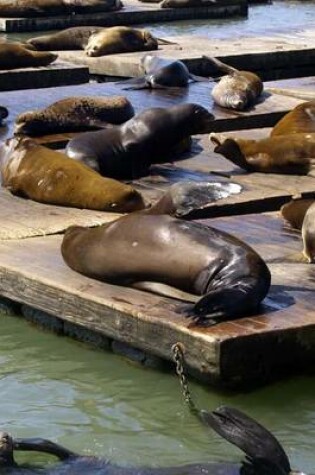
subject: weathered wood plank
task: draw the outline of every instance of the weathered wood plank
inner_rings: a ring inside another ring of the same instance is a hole
[[[233,16],[246,16],[248,9],[247,0],[219,0],[210,6],[204,7],[163,9],[157,4],[142,3],[135,0],[124,0],[125,7],[121,10],[112,12],[102,12],[91,14],[81,14],[57,16],[29,18],[0,18],[0,31],[10,32],[27,31],[38,31],[60,29],[76,26],[91,25],[109,26],[120,25],[125,25],[182,20],[197,19],[225,18]]]
[[[185,63],[192,73],[209,76],[219,73],[202,55],[214,56],[239,69],[248,69],[250,64],[250,70],[259,73],[263,80],[271,80],[310,75],[315,75],[315,37],[313,29],[304,30],[307,40],[298,33],[292,32],[289,37],[284,34],[280,34],[261,37],[246,37],[222,39],[185,35],[167,37],[165,38],[177,44],[171,45],[161,45],[157,54],[163,56],[181,60]],[[89,69],[91,74],[119,77],[131,77],[140,75],[139,62],[144,53],[140,52],[110,55],[97,58],[88,57],[84,51],[64,51],[58,53],[62,59],[78,64],[85,64]]]
[[[83,65],[77,65],[57,60],[57,62],[45,67],[24,68],[11,70],[0,70],[0,91],[8,91],[15,90],[43,88],[80,84],[89,82],[89,71],[87,67]]]
[[[273,277],[272,287],[260,314],[206,328],[197,327],[176,313],[179,303],[175,300],[128,288],[110,285],[89,279],[73,272],[63,263],[60,253],[61,236],[0,242],[0,295],[22,302],[71,322],[131,345],[151,354],[171,360],[171,345],[180,340],[185,346],[185,356],[190,371],[208,383],[236,385],[269,379],[279,374],[305,369],[314,362],[314,338],[315,326],[314,309],[315,299],[313,266],[305,264],[289,264],[282,261],[286,252],[300,250],[300,240],[296,234],[283,229],[282,221],[273,216],[254,216],[217,219],[210,221],[214,226],[234,233],[256,247],[267,260],[277,258],[281,261],[276,263],[269,262]]]

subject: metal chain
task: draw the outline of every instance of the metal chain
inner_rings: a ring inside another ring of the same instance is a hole
[[[200,413],[193,401],[191,395],[188,385],[187,379],[185,375],[183,361],[184,363],[184,346],[180,343],[176,343],[171,348],[176,366],[176,372],[179,377],[185,402],[188,406],[191,412],[196,415]]]

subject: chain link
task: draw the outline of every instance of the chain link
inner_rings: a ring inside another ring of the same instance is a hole
[[[176,343],[171,348],[176,366],[176,372],[179,377],[185,402],[188,405],[189,409],[193,414],[198,415],[199,411],[196,406],[192,399],[190,391],[188,385],[187,379],[185,375],[183,361],[184,363],[184,347],[182,343]]]

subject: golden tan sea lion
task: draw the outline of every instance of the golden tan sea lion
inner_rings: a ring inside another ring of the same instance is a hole
[[[58,56],[55,54],[48,52],[44,52],[34,51],[27,46],[21,44],[7,43],[0,43],[0,70],[12,69],[29,67],[46,66],[56,60]]]
[[[123,96],[77,96],[60,100],[41,110],[24,112],[16,117],[15,132],[34,136],[82,130],[94,129],[107,123],[116,124],[120,124],[130,119],[134,114],[134,110],[129,100]]]
[[[141,195],[130,186],[111,179],[101,177],[98,173],[81,163],[70,159],[63,154],[38,145],[28,138],[14,138],[3,144],[0,150],[0,163],[2,178],[2,185],[7,188],[13,193],[44,203],[105,211],[126,212],[142,209],[144,205]]]
[[[215,145],[214,152],[222,154],[226,158],[238,166],[250,172],[277,173],[303,175],[314,175],[315,161],[315,133],[285,135],[270,137],[260,140],[249,140],[229,137],[223,134],[211,133],[209,138]]]
[[[203,57],[210,61],[215,66],[219,69],[227,73],[227,75],[223,76],[213,88],[211,94],[213,99],[216,104],[222,107],[241,111],[254,105],[257,101],[263,91],[263,83],[259,77],[259,76],[252,72],[239,70],[224,63],[215,58],[203,55]]]
[[[154,50],[158,49],[158,44],[169,44],[170,42],[153,36],[148,30],[142,29],[137,29],[125,26],[114,26],[116,27],[107,28],[91,35],[85,48],[86,54],[92,57],[118,53],[139,51]]]
[[[48,51],[52,50],[55,51],[62,50],[60,51],[69,50],[81,50],[85,48],[91,35],[96,33],[104,29],[104,27],[92,26],[79,26],[65,29],[56,33],[35,37],[28,40],[26,43],[34,47],[38,50]]]
[[[82,13],[88,12],[111,11],[119,9],[122,5],[120,0],[17,0],[1,0],[0,5],[0,17],[31,17],[55,15],[61,14]]]
[[[305,102],[297,106],[291,111],[286,114],[273,128],[270,135],[272,136],[281,135],[287,135],[299,133],[315,133],[315,101],[311,101]]]
[[[315,200],[307,210],[303,221],[302,228],[303,251],[303,255],[309,263],[315,263]]]
[[[281,214],[286,221],[290,224],[292,228],[300,230],[302,229],[302,226],[305,215],[309,207],[315,202],[315,198],[306,199],[302,198],[303,199],[295,199],[283,205],[280,210]]]

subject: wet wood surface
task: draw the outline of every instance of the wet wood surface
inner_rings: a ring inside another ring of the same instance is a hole
[[[259,74],[263,80],[270,80],[315,75],[315,40],[314,29],[309,29],[293,32],[289,35],[285,33],[268,32],[262,37],[255,37],[251,36],[234,38],[210,38],[199,36],[184,35],[164,37],[175,45],[160,45],[158,51],[152,53],[174,59],[180,59],[185,63],[192,73],[207,76],[218,75],[218,70],[202,55],[214,56],[239,69],[248,69]],[[97,58],[88,57],[84,51],[60,51],[60,58],[78,64],[85,64],[89,69],[91,74],[121,77],[132,77],[142,75],[139,66],[141,57],[146,53],[142,52],[109,55]]]
[[[61,61],[59,60],[48,66],[44,67],[25,68],[9,70],[0,70],[0,91],[7,91],[27,89],[46,88],[69,85],[80,84],[89,82],[89,71],[87,67],[83,65],[77,65]]]
[[[246,0],[219,0],[209,6],[204,7],[163,9],[157,4],[143,3],[136,0],[123,0],[124,7],[122,10],[110,12],[102,12],[90,14],[81,14],[57,16],[25,18],[0,18],[0,31],[10,32],[35,31],[61,29],[75,26],[96,25],[105,26],[124,25],[183,20],[221,18],[225,18],[235,16],[246,16],[248,9]]]
[[[286,261],[287,256],[301,251],[301,241],[298,234],[286,228],[276,214],[242,216],[207,220],[207,224],[234,234],[253,246],[266,260],[272,273],[272,287],[258,315],[222,323],[206,328],[198,327],[178,313],[181,304],[176,300],[129,288],[111,285],[90,279],[71,271],[63,262],[60,252],[61,235],[13,241],[0,241],[0,295],[22,302],[71,322],[93,330],[167,360],[171,360],[171,346],[180,340],[186,348],[185,355],[190,371],[209,383],[235,385],[272,378],[281,373],[303,370],[314,361],[314,335],[315,327],[313,307],[315,303],[314,280],[314,266]]]

